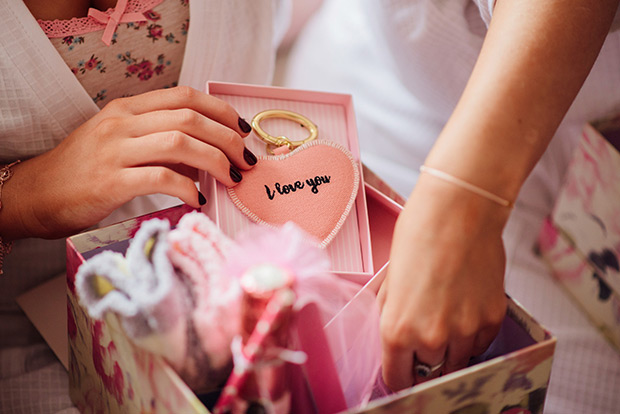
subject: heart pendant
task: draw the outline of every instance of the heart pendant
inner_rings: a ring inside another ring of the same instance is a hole
[[[243,179],[237,186],[228,188],[228,193],[235,205],[254,222],[276,227],[291,221],[318,240],[321,247],[327,246],[341,228],[353,206],[359,188],[360,174],[357,162],[346,148],[330,141],[313,141],[299,147],[288,154],[264,157],[259,155],[259,161],[251,170],[244,172]]]

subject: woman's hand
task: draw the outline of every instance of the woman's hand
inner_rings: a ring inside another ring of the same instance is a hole
[[[381,330],[383,349],[383,376],[386,383],[392,390],[400,390],[427,379],[415,375],[413,365],[420,362],[432,366],[445,362],[441,372],[445,374],[466,366],[471,356],[481,354],[497,334],[506,311],[506,300],[503,284],[505,257],[501,235],[509,210],[479,196],[423,173],[414,191],[398,219],[394,235],[387,277],[379,293],[379,300],[382,307]]]
[[[189,205],[197,207],[205,202],[194,185],[198,169],[205,170],[225,185],[232,186],[242,179],[240,171],[251,168],[256,162],[256,157],[246,149],[242,138],[248,134],[251,128],[230,105],[216,98],[187,87],[178,87],[115,100],[107,105],[95,116],[75,130],[54,149],[18,165],[12,178],[3,188],[2,236],[7,239],[32,236],[50,238],[64,236],[96,224],[117,208],[137,196],[160,193],[176,196]]]
[[[473,184],[506,200],[515,200],[523,183],[544,151],[583,83],[599,53],[619,4],[619,0],[577,0],[569,5],[560,1],[541,2],[537,0],[497,0],[481,52],[463,94],[424,163]],[[414,377],[413,366],[416,362],[434,366],[445,360],[444,373],[466,366],[470,356],[482,353],[497,333],[505,312],[506,300],[503,289],[505,255],[501,235],[510,211],[478,195],[423,173],[396,225],[387,277],[382,286],[379,299],[383,304],[381,326],[383,345],[383,374],[387,385],[396,390],[409,386],[421,379]]]

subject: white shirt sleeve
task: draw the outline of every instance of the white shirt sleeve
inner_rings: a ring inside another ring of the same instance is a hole
[[[492,13],[496,0],[474,0],[480,11],[481,16],[488,28],[492,15]]]

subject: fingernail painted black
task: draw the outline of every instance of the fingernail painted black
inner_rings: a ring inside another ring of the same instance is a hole
[[[246,162],[250,165],[254,165],[257,163],[257,159],[255,155],[249,150],[246,148],[244,148],[244,153],[243,155]]]
[[[252,129],[250,125],[248,123],[244,118],[239,117],[238,122],[238,124],[241,130],[245,133],[249,133]]]
[[[237,183],[241,181],[242,180],[242,176],[240,172],[237,169],[237,168],[232,165],[230,167],[230,176],[233,181]]]
[[[198,197],[199,203],[201,206],[205,205],[207,201],[204,195],[199,191],[198,192]]]

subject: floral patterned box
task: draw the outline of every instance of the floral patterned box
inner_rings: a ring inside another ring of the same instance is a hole
[[[90,318],[76,296],[73,279],[80,264],[89,257],[105,249],[124,250],[142,222],[154,217],[166,218],[174,225],[182,215],[193,210],[186,206],[179,206],[104,228],[76,235],[67,240],[67,293],[69,349],[69,371],[72,400],[83,413],[209,413],[197,397],[164,360],[135,346],[125,334],[115,316],[99,320]],[[389,396],[375,399],[364,406],[350,409],[348,413],[392,413],[415,412],[421,414],[454,413],[542,413],[556,340],[544,329],[516,302],[509,300],[508,311],[499,335],[486,353],[464,369]],[[365,188],[369,219],[375,277],[362,288],[377,291],[386,273],[392,232],[401,206],[367,184]]]
[[[579,145],[576,150],[554,209],[545,222],[539,236],[538,245],[541,253],[550,266],[554,275],[583,309],[606,338],[620,351],[620,268],[619,264],[620,240],[620,116],[585,126]]]

